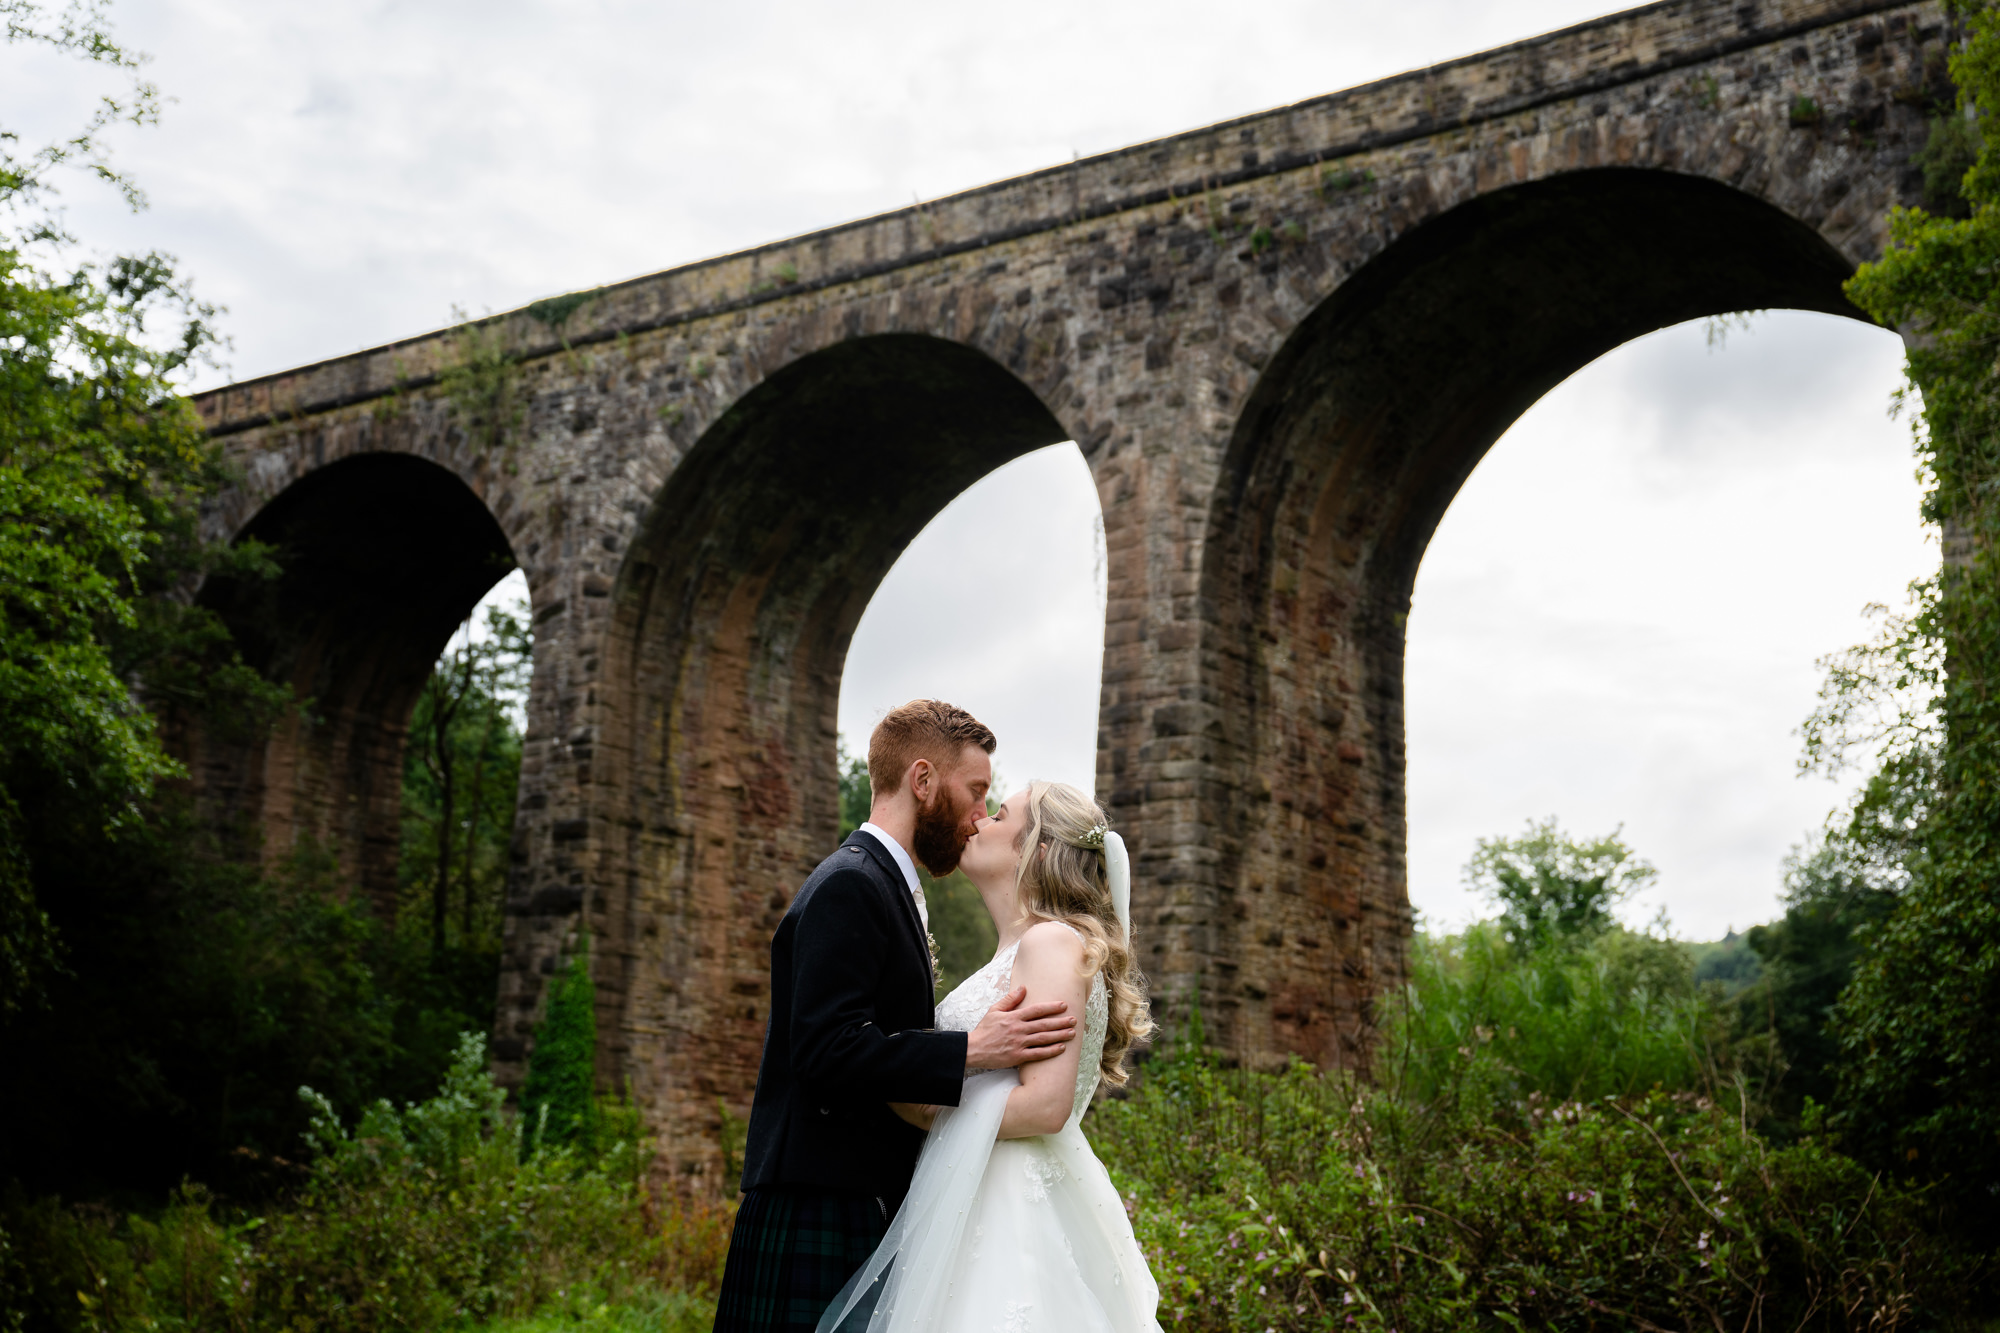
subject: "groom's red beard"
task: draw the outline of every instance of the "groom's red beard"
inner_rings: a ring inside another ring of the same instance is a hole
[[[957,869],[968,835],[963,827],[965,810],[952,801],[948,793],[940,792],[932,801],[919,807],[913,837],[913,851],[916,859],[933,877],[942,878]]]

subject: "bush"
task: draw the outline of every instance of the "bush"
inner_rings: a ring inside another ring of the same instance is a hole
[[[1411,982],[1393,1004],[1379,1058],[1381,1074],[1417,1104],[1456,1107],[1464,1114],[1485,1115],[1534,1095],[1553,1101],[1630,1097],[1656,1087],[1716,1095],[1723,1090],[1727,1054],[1721,1018],[1696,991],[1689,953],[1672,941],[1615,928],[1582,940],[1552,940],[1524,949],[1505,938],[1500,923],[1481,923],[1457,938],[1417,938],[1412,949]]]
[[[560,1318],[605,1327],[694,1328],[711,1316],[732,1210],[698,1203],[656,1204],[641,1180],[646,1155],[630,1134],[604,1143],[593,1158],[558,1148],[522,1157],[518,1125],[484,1068],[483,1040],[467,1034],[438,1096],[402,1109],[378,1102],[352,1130],[342,1128],[327,1100],[312,1093],[315,1160],[293,1206],[263,1217],[231,1218],[199,1187],[184,1188],[158,1218],[117,1218],[107,1211],[12,1198],[0,1220],[14,1257],[0,1265],[0,1308],[23,1311],[23,1332],[142,1329],[314,1330],[331,1333],[472,1326],[498,1319]],[[607,1114],[601,1124],[629,1127],[632,1117]]]
[[[600,1130],[595,1083],[595,991],[589,968],[589,939],[584,935],[568,965],[553,980],[547,997],[544,1020],[537,1028],[522,1093],[525,1127],[522,1148],[525,1155],[541,1147],[564,1147],[590,1154],[596,1150]]]
[[[1811,841],[1786,860],[1786,913],[1777,921],[1751,928],[1746,939],[1764,965],[1762,976],[1739,999],[1745,1028],[1767,1032],[1780,1061],[1764,1094],[1770,1108],[1759,1127],[1767,1136],[1785,1140],[1795,1135],[1810,1100],[1826,1106],[1838,1101],[1834,1076],[1837,1048],[1828,1020],[1853,975],[1865,941],[1894,910],[1902,885],[1885,881],[1847,839],[1836,837]]]
[[[269,875],[223,856],[183,804],[119,843],[46,850],[41,872],[74,886],[49,913],[70,943],[67,973],[48,983],[49,1010],[0,1023],[0,1181],[17,1180],[31,1192],[159,1204],[182,1178],[193,1177],[246,1202],[299,1183],[294,1159],[311,1114],[297,1093],[303,1083],[322,1091],[350,1121],[379,1096],[416,1102],[434,1093],[464,1030],[490,1030],[494,991],[491,973],[432,956],[421,936],[392,929],[343,891],[329,854],[307,844]]]
[[[1691,1092],[1650,1091],[1629,1097],[1567,1102],[1532,1093],[1513,1103],[1423,1102],[1404,1089],[1379,1090],[1299,1064],[1281,1075],[1223,1069],[1188,1042],[1148,1067],[1142,1089],[1093,1113],[1090,1134],[1134,1212],[1139,1237],[1162,1288],[1161,1323],[1196,1330],[1710,1327],[1855,1328],[1970,1327],[1991,1263],[1953,1250],[1926,1227],[1926,1197],[1865,1173],[1815,1134],[1777,1151],[1712,1101]]]

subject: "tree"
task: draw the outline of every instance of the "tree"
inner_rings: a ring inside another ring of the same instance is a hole
[[[594,984],[589,970],[589,938],[583,935],[568,965],[557,975],[549,988],[543,1021],[537,1026],[521,1097],[524,1121],[523,1152],[528,1155],[543,1147],[570,1147],[588,1155],[596,1149],[599,1125],[595,1078],[596,1029]]]
[[[217,617],[173,592],[218,569],[255,577],[271,572],[266,552],[254,546],[209,546],[197,537],[197,506],[224,478],[220,455],[177,390],[181,377],[217,346],[213,308],[197,300],[165,255],[124,256],[101,264],[70,259],[76,243],[42,205],[61,166],[80,166],[141,204],[136,186],[111,165],[102,133],[113,123],[149,124],[157,117],[158,93],[136,75],[141,58],[116,43],[97,8],[75,7],[52,19],[30,0],[1,0],[8,42],[34,45],[129,74],[128,92],[105,99],[78,133],[30,152],[0,127],[0,1017],[32,1002],[61,950],[37,869],[36,842],[126,837],[142,826],[156,785],[182,772],[163,747],[153,709],[271,711],[284,697],[241,663]]]
[[[1613,908],[1655,879],[1658,872],[1621,841],[1617,831],[1593,841],[1575,841],[1564,834],[1553,816],[1540,822],[1530,821],[1526,832],[1517,838],[1480,839],[1465,871],[1466,882],[1501,908],[1500,923],[1507,939],[1520,951],[1566,941],[1582,941],[1603,933],[1614,925]]]
[[[1785,861],[1785,913],[1777,922],[1750,928],[1746,941],[1764,965],[1761,976],[1739,999],[1750,1029],[1767,1031],[1775,1042],[1780,1061],[1763,1094],[1771,1109],[1764,1128],[1788,1136],[1799,1128],[1807,1098],[1827,1107],[1835,1102],[1834,1069],[1838,1049],[1829,1022],[1840,996],[1850,983],[1867,937],[1893,911],[1901,884],[1884,876],[1868,855],[1839,835],[1812,840]]]
[[[840,838],[842,842],[868,819],[872,803],[870,780],[865,756],[854,755],[847,748],[845,738],[841,737],[837,743],[837,767],[839,775],[839,794]]]
[[[2000,1188],[2000,378],[1994,374],[1994,348],[2000,345],[2000,151],[1982,137],[1958,185],[1969,215],[1951,218],[1909,208],[1891,214],[1889,249],[1847,283],[1847,296],[1881,323],[1909,333],[1905,401],[1917,405],[1915,445],[1927,484],[1923,516],[1940,530],[1945,556],[1939,575],[1916,586],[1913,610],[1878,641],[1832,665],[1824,704],[1808,729],[1808,762],[1836,763],[1878,747],[1884,758],[1851,823],[1858,844],[1900,849],[1908,889],[1868,942],[1835,1013],[1837,1122],[1850,1146],[1873,1164],[1937,1179],[1974,1222],[1992,1215],[1991,1194]],[[1948,62],[1963,118],[2000,106],[2000,11],[1991,0],[1947,0],[1963,36]]]
[[[530,629],[524,613],[502,605],[487,608],[483,634],[475,634],[470,618],[440,658],[412,713],[404,783],[405,828],[401,870],[406,889],[428,885],[431,952],[441,957],[447,947],[447,924],[456,883],[460,948],[477,950],[497,935],[497,910],[503,890],[521,759],[521,732],[513,713],[526,688],[531,665]]]

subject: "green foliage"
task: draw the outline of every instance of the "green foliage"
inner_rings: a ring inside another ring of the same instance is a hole
[[[839,777],[839,797],[840,839],[841,843],[868,820],[872,804],[869,777],[865,756],[849,753],[844,736],[837,742],[837,765]]]
[[[37,988],[59,967],[59,936],[48,910],[54,891],[29,850],[31,836],[91,839],[126,837],[140,824],[156,783],[181,771],[162,747],[155,718],[146,706],[270,710],[283,698],[241,664],[212,613],[163,594],[215,569],[253,575],[269,571],[263,551],[206,546],[197,536],[197,507],[224,477],[219,454],[176,389],[180,376],[214,347],[213,308],[197,300],[164,255],[123,256],[102,264],[68,261],[73,242],[38,204],[62,164],[81,166],[140,201],[135,187],[111,167],[99,133],[116,120],[147,124],[157,115],[157,93],[135,77],[129,95],[105,99],[80,131],[28,154],[0,127],[0,1018],[35,1001]],[[97,8],[74,8],[53,19],[27,0],[8,3],[6,39],[134,72],[139,59],[114,42]]]
[[[1797,1134],[1810,1100],[1826,1106],[1838,1097],[1832,1078],[1837,1049],[1828,1023],[1838,999],[1850,981],[1868,933],[1895,909],[1896,891],[1880,882],[1872,864],[1839,838],[1818,841],[1796,851],[1786,862],[1786,913],[1776,922],[1751,928],[1746,943],[1764,963],[1762,977],[1740,999],[1748,1028],[1767,1030],[1775,1040],[1781,1065],[1762,1092],[1770,1105],[1762,1129],[1782,1138]]]
[[[943,996],[991,959],[997,946],[997,931],[976,886],[959,870],[938,880],[919,867],[919,878],[924,891],[931,932],[936,943],[938,994]]]
[[[594,985],[590,975],[588,937],[583,936],[567,967],[559,972],[548,989],[544,1019],[536,1030],[520,1102],[528,1122],[522,1150],[531,1153],[547,1146],[592,1153],[599,1147],[600,1129],[595,1077],[596,1033]]]
[[[1978,1328],[1992,1261],[1957,1251],[1928,1229],[1924,1196],[1868,1174],[1815,1137],[1776,1151],[1705,1097],[1654,1090],[1627,1099],[1560,1101],[1533,1094],[1517,1102],[1425,1101],[1409,1084],[1379,1088],[1299,1063],[1280,1075],[1226,1070],[1184,1041],[1150,1064],[1137,1092],[1096,1108],[1085,1127],[1134,1211],[1136,1230],[1162,1291],[1161,1324],[1191,1330],[1431,1330],[1552,1328]]]
[[[195,724],[219,734],[253,733],[289,701],[241,661],[219,619],[185,594],[208,573],[255,579],[275,572],[265,549],[203,542],[198,507],[227,477],[219,453],[177,391],[183,376],[215,347],[214,309],[198,301],[162,254],[73,262],[74,241],[41,206],[62,166],[80,167],[139,203],[138,189],[111,165],[99,133],[115,121],[152,122],[159,100],[92,5],[50,16],[28,0],[6,3],[7,37],[134,75],[129,94],[104,100],[80,131],[33,152],[0,131],[0,577],[0,1063],[0,1175],[144,1189],[245,1142],[265,1147],[294,1134],[272,1110],[306,1074],[344,1086],[340,1071],[370,1067],[379,1053],[377,1010],[355,993],[353,920],[311,894],[231,867],[160,781],[181,773],[162,743],[162,728]]]
[[[292,1204],[263,1216],[236,1217],[200,1188],[183,1189],[157,1218],[127,1217],[13,1195],[0,1216],[20,1263],[0,1272],[0,1306],[23,1311],[26,1330],[298,1330],[346,1333],[476,1326],[497,1319],[509,1327],[700,1328],[711,1315],[730,1219],[727,1208],[655,1202],[638,1183],[643,1147],[627,1137],[608,1142],[593,1161],[553,1149],[523,1156],[515,1122],[485,1070],[483,1042],[467,1034],[437,1096],[401,1109],[377,1102],[348,1130],[321,1096],[306,1092],[315,1158]]]
[[[1322,198],[1330,198],[1334,195],[1368,187],[1376,181],[1372,170],[1365,168],[1357,169],[1343,165],[1337,167],[1331,166],[1324,168],[1321,175],[1320,193]]]
[[[615,1304],[608,1302],[566,1310],[547,1311],[521,1318],[503,1319],[486,1326],[487,1333],[710,1333],[715,1313],[713,1302],[678,1291],[649,1291]]]
[[[1738,995],[1762,978],[1763,970],[1762,962],[1745,935],[1732,932],[1719,941],[1697,942],[1686,945],[1694,966],[1694,980],[1698,986],[1713,982],[1727,998]]]
[[[1552,940],[1522,951],[1496,923],[1482,923],[1453,938],[1415,940],[1407,989],[1386,1006],[1384,1035],[1377,1060],[1381,1076],[1408,1096],[1427,1105],[1484,1108],[1488,1115],[1533,1096],[1552,1101],[1593,1101],[1606,1096],[1632,1097],[1653,1088],[1717,1095],[1724,1085],[1721,1017],[1698,995],[1687,951],[1671,941],[1620,929],[1603,930],[1578,945]]]
[[[59,234],[58,220],[44,213],[38,216],[28,211],[43,195],[56,192],[51,176],[59,166],[75,166],[118,190],[136,211],[145,201],[135,182],[114,167],[101,132],[120,122],[143,127],[157,122],[161,100],[155,86],[137,77],[146,57],[123,47],[112,36],[101,5],[69,5],[58,15],[48,15],[36,0],[0,0],[7,43],[35,46],[129,74],[132,83],[123,95],[102,95],[83,127],[22,156],[17,133],[0,130],[0,199],[10,212],[31,217],[25,233],[36,240]]]
[[[600,288],[569,293],[536,301],[527,306],[525,313],[532,319],[555,332],[567,342],[564,331],[568,322],[579,310],[597,299],[602,293]]]
[[[1869,933],[1852,982],[1835,1010],[1837,1120],[1849,1142],[1873,1165],[1930,1177],[1961,1204],[1968,1225],[1993,1228],[1992,1193],[2000,1188],[2000,797],[2000,506],[2000,381],[1993,371],[2000,321],[2000,152],[1982,140],[1959,185],[1970,215],[1956,218],[1900,209],[1890,219],[1890,249],[1847,283],[1848,297],[1880,322],[1916,333],[1908,349],[1909,400],[1922,403],[1915,445],[1928,488],[1924,518],[1940,526],[1946,559],[1939,576],[1917,587],[1912,615],[1892,621],[1881,638],[1834,664],[1822,709],[1808,730],[1808,761],[1830,765],[1878,747],[1884,757],[1847,830],[1857,845],[1894,860],[1908,884],[1891,915]],[[1949,60],[1963,113],[2000,106],[2000,11],[1982,0],[1949,5],[1965,36]]]
[[[531,664],[531,639],[525,608],[488,607],[483,633],[475,634],[470,621],[440,657],[413,710],[405,756],[402,844],[398,873],[410,907],[427,900],[431,950],[440,957],[453,945],[466,953],[491,955],[495,969],[521,759],[521,732],[513,712],[525,692]]]
[[[71,946],[67,972],[50,983],[48,1007],[0,1029],[0,1178],[83,1197],[160,1196],[185,1175],[204,1180],[239,1198],[258,1198],[295,1183],[290,1159],[307,1122],[295,1089],[310,1082],[350,1116],[379,1095],[419,1098],[434,1090],[470,1005],[491,1025],[493,973],[472,978],[440,968],[420,942],[397,934],[348,896],[330,856],[308,844],[270,875],[221,854],[185,808],[174,804],[117,844],[60,844],[37,850],[54,882],[87,886],[52,903],[52,915]]]
[[[1530,821],[1526,833],[1514,839],[1480,839],[1465,871],[1466,882],[1502,908],[1501,927],[1510,943],[1525,950],[1556,942],[1582,942],[1614,926],[1613,908],[1656,878],[1655,869],[1635,855],[1614,833],[1590,842],[1570,840],[1552,816],[1540,822]]]
[[[1983,140],[1976,121],[1960,113],[1950,113],[1932,118],[1925,146],[1914,161],[1923,174],[1925,208],[1937,216],[1964,217],[1970,214],[1970,204],[1963,192],[1962,181],[1977,159]]]
[[[457,929],[440,949],[421,910],[381,921],[354,900],[329,851],[303,844],[273,873],[260,873],[243,853],[255,840],[201,826],[183,794],[156,799],[145,818],[113,840],[42,826],[26,842],[51,895],[49,921],[70,943],[67,972],[49,983],[47,1009],[0,1025],[0,1058],[18,1073],[0,1085],[0,1177],[87,1196],[154,1195],[191,1175],[242,1199],[264,1197],[295,1183],[288,1159],[306,1122],[294,1090],[310,1082],[349,1116],[380,1096],[414,1100],[430,1094],[464,1030],[491,1030],[497,978],[499,903],[518,767],[519,731],[509,709],[526,667],[526,642],[518,618],[499,613],[487,640],[446,653],[446,667],[470,661],[445,740],[444,772],[457,796],[454,815],[443,816],[421,742],[433,713],[421,703],[405,786],[405,878],[433,880],[440,831],[462,835],[450,845]]]
[[[490,317],[479,321],[465,320],[464,311],[453,312],[463,321],[451,339],[451,361],[442,369],[439,379],[457,425],[467,438],[486,450],[499,450],[508,445],[525,412],[516,381],[515,357],[507,342],[504,324]]]

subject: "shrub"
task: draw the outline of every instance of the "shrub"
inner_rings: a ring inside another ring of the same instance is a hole
[[[599,1134],[595,1080],[596,1031],[594,986],[589,969],[589,939],[584,935],[569,963],[551,982],[543,1022],[537,1027],[522,1094],[525,1128],[523,1151],[530,1154],[539,1147],[567,1147],[589,1154],[596,1150]]]
[[[1925,1227],[1925,1196],[1871,1176],[1815,1135],[1776,1151],[1710,1100],[1686,1091],[1566,1102],[1531,1093],[1491,1119],[1459,1102],[1439,1106],[1298,1065],[1281,1075],[1222,1069],[1186,1043],[1148,1068],[1144,1086],[1129,1099],[1103,1104],[1090,1120],[1091,1136],[1134,1212],[1139,1237],[1162,1288],[1161,1323],[1194,1330],[1708,1327],[1897,1328],[1968,1326],[1990,1263],[1955,1251]]]
[[[326,1099],[312,1093],[315,1160],[293,1206],[260,1218],[231,1218],[200,1188],[185,1187],[158,1218],[117,1218],[105,1211],[13,1198],[0,1221],[14,1258],[0,1258],[0,1308],[23,1310],[23,1333],[46,1330],[315,1330],[326,1333],[449,1328],[551,1315],[613,1327],[698,1327],[717,1287],[733,1210],[704,1204],[656,1204],[642,1183],[642,1147],[631,1133],[607,1133],[591,1159],[566,1149],[545,1149],[522,1159],[518,1125],[484,1068],[483,1040],[468,1033],[437,1097],[400,1109],[378,1102],[352,1130],[341,1127]],[[629,1131],[632,1116],[608,1113],[600,1124]]]
[[[1485,1116],[1535,1095],[1553,1102],[1636,1095],[1654,1087],[1719,1094],[1727,1058],[1720,1016],[1699,996],[1688,952],[1669,940],[1614,928],[1580,941],[1552,940],[1524,949],[1506,938],[1499,923],[1481,923],[1458,937],[1414,941],[1410,984],[1391,1005],[1380,1056],[1381,1074],[1417,1104]]]

